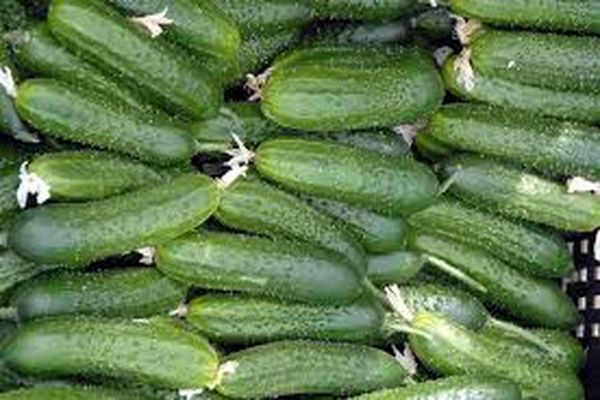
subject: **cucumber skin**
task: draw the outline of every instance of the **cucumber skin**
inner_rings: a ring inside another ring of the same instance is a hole
[[[38,387],[27,388],[0,393],[0,400],[149,400],[149,399],[125,392],[119,392],[98,387],[58,386],[42,386]]]
[[[426,55],[414,48],[386,47],[329,46],[296,50],[282,57],[273,64],[273,69],[262,92],[262,110],[267,117],[282,126],[299,130],[323,132],[391,126],[401,123],[411,123],[434,112],[443,100],[444,88],[436,69]]]
[[[414,145],[418,154],[430,161],[434,162],[445,159],[453,154],[454,150],[432,136],[422,131],[415,137]]]
[[[10,247],[23,258],[42,263],[63,264],[79,266],[95,260],[167,241],[195,228],[207,219],[217,208],[219,200],[219,191],[211,178],[197,174],[185,174],[161,185],[90,203],[50,205],[25,211],[18,216],[9,233],[8,242]]]
[[[6,215],[18,209],[18,205],[16,199],[16,191],[19,184],[19,166],[15,164],[11,165],[8,165],[0,169],[0,216]]]
[[[152,40],[149,35],[133,25],[107,7],[103,7],[95,0],[58,0],[53,2],[48,15],[49,26],[53,35],[71,50],[137,90],[147,101],[172,113],[191,118],[204,118],[216,112],[222,100],[220,89],[207,69],[187,59],[174,48],[161,41]]]
[[[562,329],[572,327],[580,320],[577,310],[570,299],[552,282],[538,280],[515,270],[500,260],[484,252],[428,232],[413,231],[409,237],[409,248],[444,260],[474,279],[487,289],[487,293],[475,293],[479,298],[500,308],[523,321],[541,327]]]
[[[590,193],[568,193],[565,186],[522,171],[509,166],[480,158],[463,156],[450,161],[443,165],[440,172],[445,177],[455,176],[448,192],[467,203],[484,210],[498,213],[505,216],[533,222],[568,231],[591,231],[600,226],[600,201]]]
[[[58,266],[38,264],[22,259],[12,251],[4,248],[0,248],[0,302],[2,302],[8,298],[12,290],[19,284],[28,280],[41,273],[58,268]]]
[[[254,347],[230,355],[224,360],[238,363],[234,373],[226,374],[216,390],[224,396],[247,399],[299,394],[319,394],[348,395],[402,385],[407,377],[407,373],[393,357],[380,350],[364,346],[344,343],[332,343],[301,341],[282,341]]]
[[[20,115],[29,123],[50,136],[56,137],[119,152],[139,158],[152,163],[165,164],[183,163],[190,160],[195,152],[195,144],[190,135],[163,115],[142,113],[138,110],[116,100],[72,88],[61,82],[43,79],[34,79],[25,82],[19,87],[16,103]]]
[[[183,283],[192,284],[201,288],[238,291],[278,298],[317,304],[347,304],[359,297],[363,290],[363,275],[344,257],[336,253],[312,245],[283,240],[272,240],[258,237],[223,233],[202,232],[183,237],[159,246],[156,252],[156,263],[159,270],[168,276]]]
[[[423,258],[418,254],[413,252],[402,250],[385,254],[373,255],[369,255],[367,261],[368,261],[367,276],[370,281],[374,284],[380,286],[391,284],[401,284],[409,282],[423,269],[425,263]]]
[[[21,321],[39,318],[66,315],[85,315],[111,317],[126,317],[139,318],[162,314],[174,309],[185,297],[186,287],[172,281],[153,269],[147,268],[132,268],[126,269],[111,270],[95,273],[59,273],[41,276],[28,281],[14,292],[9,303],[16,308],[18,317]]]
[[[462,205],[458,202],[447,199],[413,215],[408,219],[409,225],[416,229],[426,230],[472,247],[483,250],[522,272],[540,277],[553,278],[559,278],[567,276],[573,270],[573,261],[566,242],[558,234],[512,221]]]
[[[329,18],[349,19],[378,22],[393,19],[406,13],[417,4],[417,0],[386,0],[382,1],[370,0],[311,0],[307,2],[315,8],[317,16]]]
[[[87,318],[59,318],[31,322],[22,326],[17,334],[4,347],[1,354],[3,359],[10,368],[25,375],[43,378],[57,378],[75,376],[112,378],[135,383],[144,383],[160,387],[175,389],[186,387],[200,388],[212,385],[216,380],[219,361],[216,352],[204,338],[188,332],[169,321],[125,322]]]
[[[533,115],[527,112],[472,104],[454,104],[441,107],[432,117],[427,128],[422,134],[431,136],[445,145],[459,150],[487,155],[515,162],[546,174],[574,176],[583,176],[593,180],[600,179],[600,161],[598,155],[600,151],[600,128]]]
[[[308,44],[327,45],[376,45],[395,44],[408,41],[411,35],[411,29],[407,20],[396,20],[384,23],[362,23],[356,24],[352,23],[342,26],[330,26],[318,27],[314,37],[310,37],[306,39]]]
[[[438,182],[432,170],[408,157],[386,157],[373,152],[357,149],[344,145],[299,139],[274,139],[262,143],[256,151],[255,166],[261,175],[293,191],[340,201],[359,206],[388,215],[408,215],[426,207],[433,203],[438,194]]]

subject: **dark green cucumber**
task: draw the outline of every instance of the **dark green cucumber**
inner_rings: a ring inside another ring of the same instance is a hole
[[[42,148],[28,146],[11,139],[0,137],[0,169],[4,169],[6,167],[16,167],[16,169],[24,162]]]
[[[339,144],[300,139],[274,139],[262,143],[256,151],[255,164],[260,174],[288,189],[302,193],[340,201],[359,206],[388,215],[408,215],[426,207],[434,201],[438,192],[438,182],[433,173],[425,166],[408,157],[392,157]]]
[[[351,23],[339,26],[333,25],[326,25],[322,27],[318,27],[316,33],[307,39],[309,44],[317,43],[321,45],[346,45],[350,44],[363,45],[372,45],[395,44],[405,42],[410,36],[411,31],[408,20],[402,19],[383,23]]]
[[[58,81],[42,79],[35,79],[24,82],[19,88],[17,100],[17,108],[21,116],[29,123],[50,136],[95,146],[133,156],[153,163],[164,164],[183,163],[189,161],[195,152],[195,144],[191,136],[181,127],[162,114],[140,112],[139,110],[117,100],[76,89]]]
[[[446,158],[452,155],[455,150],[446,145],[432,136],[425,133],[426,132],[421,131],[416,137],[414,143],[417,152],[422,156],[431,161],[438,161]]]
[[[483,250],[522,272],[537,276],[551,278],[566,277],[573,268],[572,257],[565,241],[558,234],[535,227],[511,221],[498,216],[465,206],[458,202],[446,200],[434,205],[411,216],[407,222],[416,229],[422,229],[459,242],[469,246]]]
[[[231,373],[225,374],[216,389],[224,396],[247,399],[260,398],[299,394],[319,394],[348,395],[399,386],[407,380],[408,374],[400,364],[391,356],[380,350],[364,346],[351,344],[301,341],[281,341],[254,347],[229,355],[225,360],[231,367]]]
[[[26,388],[0,393],[0,400],[149,400],[148,398],[126,391],[119,391],[97,387],[85,386],[40,386],[36,387]]]
[[[39,274],[49,270],[56,269],[57,266],[38,264],[22,259],[12,251],[2,248],[0,251],[0,303],[7,299],[14,288],[21,283],[30,279]]]
[[[169,279],[154,269],[148,268],[128,268],[130,269],[111,270],[95,273],[55,273],[34,278],[18,288],[12,295],[10,303],[16,310],[20,321],[49,316],[68,315],[86,315],[116,317],[145,317],[166,313],[175,308],[184,299],[187,288]]]
[[[19,165],[8,165],[0,169],[0,216],[2,216],[12,212],[18,209],[16,194],[17,187],[19,186]]]
[[[452,38],[454,32],[455,22],[453,16],[448,9],[440,7],[426,10],[413,17],[410,21],[416,33],[423,36],[430,41],[444,41]]]
[[[543,173],[561,176],[581,176],[594,180],[600,179],[600,128],[537,116],[527,112],[472,104],[454,104],[443,107],[432,117],[426,130],[420,134],[431,136],[445,145],[462,151],[483,154],[515,162],[527,167],[536,169]]]
[[[96,0],[59,0],[53,2],[48,18],[50,29],[57,38],[75,53],[90,61],[138,91],[147,101],[171,112],[193,118],[202,118],[215,113],[220,105],[222,94],[219,89],[218,84],[207,69],[182,54],[164,42],[155,40],[104,4]]]
[[[383,21],[392,19],[405,14],[413,8],[417,4],[417,0],[320,0],[311,0],[307,2],[315,8],[316,12],[320,17],[333,18],[362,20],[367,21]]]
[[[82,265],[95,260],[167,241],[195,228],[207,219],[215,210],[218,205],[219,191],[211,179],[203,175],[185,174],[166,183],[125,194],[94,202],[71,204],[55,204],[26,211],[18,216],[9,233],[8,245],[24,258],[38,262]]]
[[[17,327],[17,326],[16,322],[8,320],[2,319],[0,319],[0,348],[6,340],[12,336],[12,334],[16,331]]]
[[[346,258],[339,254],[309,244],[234,234],[202,232],[180,238],[159,246],[156,252],[156,263],[160,271],[181,282],[209,289],[230,290],[265,295],[282,299],[295,300],[320,304],[348,304],[359,296],[363,290],[363,276]]]
[[[218,209],[215,213],[215,217],[225,226],[239,230],[268,236],[272,238],[286,238],[314,244],[318,246],[338,253],[347,257],[353,264],[362,269],[366,269],[366,261],[364,251],[356,239],[336,220],[314,209],[296,197],[255,179],[239,181],[223,193]]]
[[[424,268],[425,260],[419,254],[408,251],[397,251],[386,254],[369,255],[367,259],[368,262],[367,275],[370,281],[374,284],[380,286],[396,283],[401,284],[411,281]]]
[[[26,9],[22,2],[17,0],[4,0],[0,6],[0,34],[19,28],[27,24],[29,20],[27,14]]]
[[[396,124],[413,122],[432,113],[441,103],[444,89],[431,60],[417,48],[350,46],[325,46],[297,50],[289,53],[275,62],[272,71],[262,92],[262,109],[266,116],[284,127],[308,131],[339,131],[377,127],[388,127]]]
[[[174,389],[187,388],[201,388],[213,386],[217,381],[219,361],[216,352],[205,339],[198,335],[191,333],[169,321],[155,320],[130,321],[126,322],[86,318],[59,318],[31,322],[23,325],[1,351],[2,358],[8,367],[22,374],[39,378],[88,377],[111,379]]]
[[[452,175],[452,182],[449,192],[467,203],[484,210],[569,231],[591,231],[600,226],[600,198],[588,193],[567,193],[567,188],[563,185],[523,171],[508,165],[480,158],[463,156],[450,161],[442,167],[442,175],[448,178]]]

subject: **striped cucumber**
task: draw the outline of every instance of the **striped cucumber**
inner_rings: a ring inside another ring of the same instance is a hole
[[[522,272],[536,276],[551,278],[559,278],[567,276],[573,268],[573,262],[566,243],[558,234],[521,223],[514,222],[495,215],[465,206],[458,202],[447,199],[411,216],[407,222],[415,229],[422,229],[475,248],[480,249],[497,258]]]
[[[444,92],[443,85],[431,60],[417,48],[391,46],[387,47],[374,46],[323,46],[292,51],[276,61],[260,94],[262,99],[262,110],[268,118],[285,127],[308,131],[338,131],[379,127],[387,127],[402,123],[411,123],[432,113],[441,103]]]
[[[174,240],[158,247],[156,253],[156,264],[160,271],[178,281],[209,289],[230,290],[265,295],[278,298],[321,304],[347,304],[357,298],[363,290],[363,276],[346,258],[336,253],[310,245],[291,241],[275,240],[251,236],[222,233],[201,232]]]
[[[166,183],[152,187],[145,188],[129,193],[94,202],[74,204],[55,204],[26,211],[18,216],[9,233],[9,246],[18,254],[27,259],[41,263],[82,265],[95,260],[167,241],[195,228],[207,219],[217,208],[219,200],[219,191],[211,178],[198,174],[184,174]]]
[[[395,215],[407,215],[424,208],[434,202],[438,192],[438,183],[434,174],[425,166],[408,157],[391,157],[345,145],[300,139],[274,139],[262,143],[256,151],[255,164],[260,174],[288,189],[298,192],[344,202],[386,214]]]
[[[351,344],[301,341],[281,341],[254,347],[229,355],[224,361],[231,366],[231,372],[223,375],[222,381],[216,388],[218,392],[226,396],[246,399],[274,397],[298,394],[318,394],[349,395],[397,386],[406,382],[409,376],[406,370],[390,355],[380,350],[364,346]]]
[[[2,358],[8,367],[22,374],[39,378],[93,377],[118,380],[125,382],[144,384],[173,389],[188,388],[202,388],[214,386],[218,380],[218,356],[209,343],[201,336],[188,332],[170,321],[157,320],[119,321],[88,318],[58,318],[25,323],[1,351]]]
[[[113,317],[145,317],[166,313],[174,308],[184,299],[187,288],[167,278],[154,269],[148,268],[130,268],[88,273],[56,273],[40,276],[28,281],[14,292],[9,303],[16,308],[19,319],[26,320],[49,316],[72,315],[87,315]]]
[[[396,283],[401,284],[409,282],[418,275],[419,272],[423,269],[425,262],[424,258],[417,253],[409,251],[396,251],[385,254],[371,255],[368,256],[368,261],[367,276],[372,283],[379,286]]]
[[[311,0],[307,2],[312,5],[320,17],[346,19],[350,19],[370,21],[383,21],[392,19],[407,13],[417,4],[417,0],[321,0]]]
[[[57,38],[75,53],[90,61],[135,89],[149,102],[170,112],[192,118],[203,118],[216,112],[220,104],[222,94],[211,73],[203,66],[186,57],[175,49],[163,42],[155,40],[114,11],[97,0],[57,0],[52,3],[48,18],[50,29]]]
[[[600,179],[600,128],[532,115],[528,112],[471,104],[451,104],[443,107],[432,117],[426,130],[419,135],[429,136],[449,147],[463,151],[482,154],[516,162],[526,167],[536,169],[543,173],[561,176],[581,176],[594,180]]]
[[[449,192],[467,203],[487,211],[492,211],[507,216],[533,222],[568,231],[591,231],[600,226],[600,198],[588,193],[569,193],[565,186],[501,163],[480,158],[462,156],[448,162],[440,169],[445,178],[453,177]]]
[[[0,393],[0,400],[149,400],[147,397],[138,395],[127,391],[118,391],[99,387],[85,386],[35,386],[37,387],[26,388],[9,391],[4,393]]]

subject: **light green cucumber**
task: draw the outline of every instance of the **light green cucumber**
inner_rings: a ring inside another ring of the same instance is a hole
[[[38,386],[36,387],[26,388],[9,391],[4,393],[0,393],[0,400],[150,400],[146,397],[137,395],[126,390],[118,391],[99,387],[85,386]]]
[[[367,259],[368,262],[367,275],[370,281],[377,286],[381,286],[394,283],[401,284],[409,282],[418,275],[425,265],[425,260],[417,253],[405,250],[386,253],[388,254],[369,255]]]
[[[313,6],[319,16],[329,18],[350,19],[370,21],[383,21],[395,18],[408,12],[417,4],[417,0],[385,0],[381,1],[373,0],[311,0],[307,2]]]

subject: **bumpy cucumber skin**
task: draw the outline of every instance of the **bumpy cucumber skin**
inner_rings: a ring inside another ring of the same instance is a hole
[[[349,19],[380,22],[381,21],[393,19],[406,13],[417,4],[417,0],[385,0],[381,1],[373,0],[312,0],[307,2],[315,8],[317,15],[328,18],[334,18]]]
[[[593,0],[574,1],[570,0],[534,0],[514,2],[507,2],[503,0],[451,0],[450,4],[455,13],[482,20],[488,23],[499,26],[535,28],[545,30],[568,31],[596,34],[600,34],[600,5]]]
[[[446,376],[458,375],[495,376],[511,380],[519,384],[525,398],[535,398],[541,400],[579,400],[583,398],[583,389],[576,375],[570,372],[555,368],[545,364],[536,364],[516,353],[508,353],[496,350],[474,333],[461,326],[434,314],[422,313],[416,315],[412,322],[412,327],[425,333],[428,337],[423,337],[410,334],[410,341],[411,347],[420,360],[430,369],[439,374]]]
[[[146,101],[173,113],[192,118],[203,118],[215,113],[220,105],[222,94],[211,73],[204,67],[185,57],[165,42],[151,39],[148,33],[139,29],[120,15],[96,1],[84,0],[59,0],[53,2],[48,15],[49,26],[53,34],[75,53],[80,55],[139,91]]]
[[[407,251],[397,251],[386,254],[370,255],[367,259],[368,263],[367,274],[368,279],[374,284],[380,286],[394,283],[399,284],[405,283],[410,281],[421,271],[425,264],[424,260],[418,253]]]
[[[132,393],[114,391],[98,387],[58,386],[41,386],[37,387],[27,388],[0,393],[0,400],[150,400]]]
[[[536,279],[515,270],[503,262],[487,253],[474,248],[428,232],[418,231],[413,231],[409,237],[409,247],[413,249],[446,261],[485,287],[486,293],[476,292],[480,299],[499,307],[514,316],[524,321],[538,326],[550,328],[566,328],[573,327],[580,318],[576,309],[572,302],[560,289],[555,283]]]
[[[254,347],[230,355],[224,360],[238,363],[234,373],[225,374],[221,383],[216,387],[217,391],[226,396],[247,399],[299,394],[318,394],[349,395],[397,386],[405,382],[407,374],[401,365],[391,356],[380,350],[364,346],[342,343],[333,343],[298,341],[282,341]]]
[[[4,249],[0,249],[0,302],[4,301],[9,295],[12,290],[19,284],[30,279],[35,276],[43,272],[57,268],[57,266],[38,264],[25,260],[21,258],[11,250]]]
[[[234,234],[201,232],[183,237],[158,247],[156,253],[156,265],[162,272],[176,280],[203,288],[238,291],[278,298],[320,304],[347,304],[357,298],[363,291],[363,275],[344,257],[336,253],[309,244]]]
[[[401,123],[410,123],[432,113],[441,103],[445,91],[437,71],[428,57],[416,48],[351,46],[328,46],[301,49],[291,52],[274,63],[272,71],[262,92],[262,109],[266,116],[282,126],[300,130],[326,132],[391,126]]]
[[[450,193],[475,207],[507,216],[533,222],[568,231],[591,231],[600,226],[600,199],[588,193],[568,193],[565,186],[501,163],[474,157],[462,156],[445,163],[441,169],[442,175],[447,178],[453,175],[453,182],[449,189]]]
[[[467,88],[459,73],[459,58],[453,55],[447,59],[442,68],[442,75],[447,89],[453,94],[459,98],[474,102],[485,103],[508,108],[515,108],[527,112],[570,120],[592,123],[600,123],[600,94],[571,91],[563,91],[533,86],[498,78],[490,77],[474,70],[473,88]]]
[[[198,335],[188,332],[170,321],[156,320],[135,322],[129,321],[125,322],[86,318],[59,318],[31,322],[22,326],[17,334],[6,344],[1,353],[3,359],[9,367],[20,373],[34,377],[55,378],[74,376],[114,378],[124,381],[150,384],[155,386],[174,389],[185,388],[201,388],[213,385],[216,381],[219,361],[216,352],[205,339]]]
[[[55,204],[35,209],[28,210],[18,216],[9,233],[9,246],[18,254],[33,261],[57,264],[82,265],[101,258],[165,242],[195,228],[207,219],[217,208],[219,200],[219,190],[210,178],[197,174],[185,174],[159,186],[146,188],[133,192],[90,203],[66,204]]]
[[[140,158],[152,163],[165,164],[183,163],[191,159],[195,152],[195,144],[191,136],[183,129],[163,115],[142,113],[124,103],[91,93],[85,93],[80,89],[72,88],[61,82],[43,79],[34,79],[25,82],[19,88],[16,104],[20,115],[33,126],[51,136],[95,146]]]
[[[261,175],[292,191],[345,202],[388,215],[408,215],[430,205],[436,198],[438,191],[438,183],[434,174],[425,166],[408,157],[386,157],[376,153],[333,143],[299,139],[274,139],[262,143],[256,151],[255,165]]]
[[[0,169],[0,215],[5,215],[17,209],[18,205],[16,199],[16,191],[19,184],[19,166],[14,164],[12,165],[8,165]]]
[[[527,112],[472,104],[454,104],[444,106],[433,115],[427,128],[421,135],[431,136],[445,145],[463,151],[487,155],[519,163],[527,167],[537,169],[546,174],[574,176],[582,176],[592,180],[600,179],[600,130],[596,127],[537,116]]]
[[[485,251],[524,273],[547,278],[560,278],[566,276],[573,268],[573,262],[566,243],[558,234],[532,226],[508,220],[498,216],[465,206],[458,202],[447,199],[411,216],[408,220],[409,224],[415,229],[427,230],[459,242]]]
[[[359,242],[340,224],[334,219],[314,209],[295,197],[274,187],[253,178],[249,180],[240,180],[224,192],[215,216],[222,224],[231,228],[244,231],[268,236],[272,238],[286,238],[311,243],[346,256],[359,269],[366,269],[366,260],[364,252]]]
[[[249,345],[287,339],[305,339],[367,343],[376,342],[383,338],[382,328],[384,317],[383,309],[377,301],[365,296],[350,304],[338,306],[325,306],[304,304],[295,302],[284,302],[272,299],[256,297],[209,294],[193,300],[189,305],[185,320],[207,337],[219,343]]]

